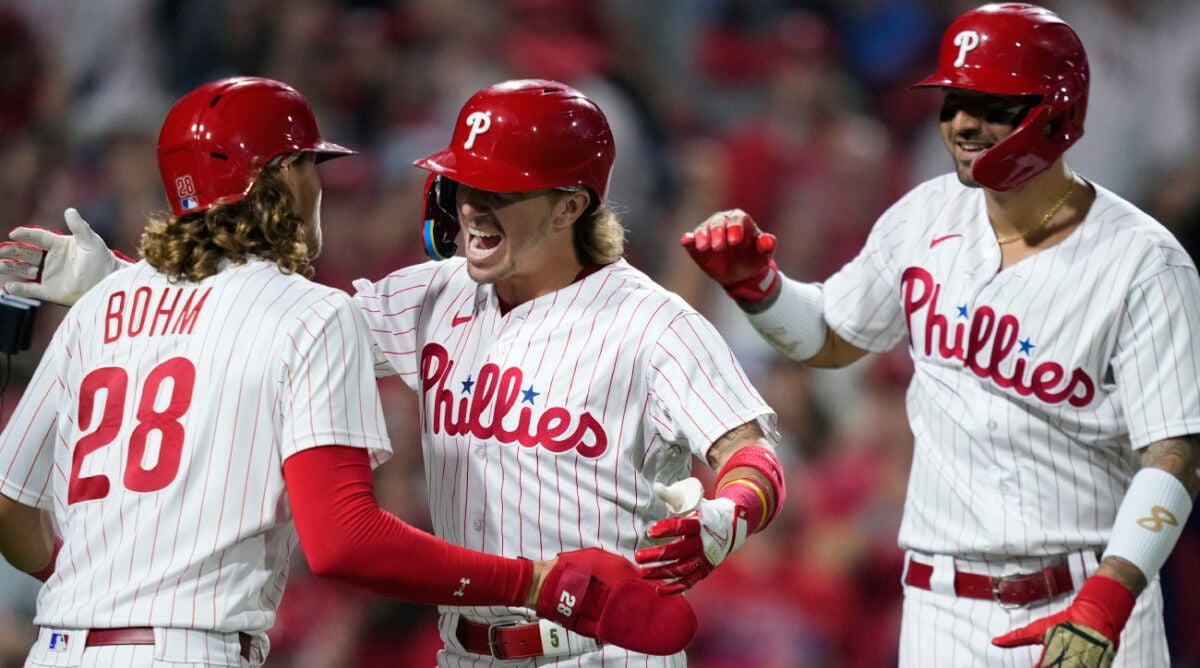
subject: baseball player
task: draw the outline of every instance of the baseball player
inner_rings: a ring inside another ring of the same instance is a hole
[[[964,13],[951,24],[942,39],[936,72],[915,85],[942,89],[940,129],[955,172],[920,184],[881,215],[859,255],[822,284],[801,283],[780,275],[772,258],[776,242],[741,211],[718,212],[681,239],[689,255],[739,303],[760,334],[786,356],[816,367],[839,367],[905,342],[915,366],[906,402],[916,444],[899,542],[906,551],[900,666],[1168,666],[1159,571],[1176,542],[1197,494],[1200,426],[1200,283],[1194,263],[1165,228],[1117,195],[1079,176],[1065,164],[1063,154],[1083,133],[1089,82],[1087,55],[1074,31],[1050,11],[1029,4],[990,4]]]
[[[374,375],[369,333],[359,309],[346,293],[308,281],[321,243],[319,161],[354,152],[321,139],[309,103],[291,87],[268,79],[238,78],[208,83],[178,100],[163,123],[157,155],[172,214],[151,219],[139,247],[144,260],[110,275],[79,299],[63,319],[0,440],[0,552],[15,566],[43,580],[36,620],[41,629],[26,666],[248,666],[261,664],[269,651],[267,635],[283,590],[289,556],[298,539],[313,570],[387,595],[430,604],[504,606],[546,618],[519,641],[552,648],[589,637],[654,654],[677,654],[695,631],[695,618],[682,596],[665,596],[627,559],[595,549],[598,541],[556,541],[534,551],[527,544],[499,556],[464,549],[414,529],[377,506],[370,469],[391,455]],[[550,417],[540,431],[551,447],[562,434]],[[105,251],[81,255],[114,269],[118,261]],[[68,223],[90,235],[76,213],[68,209]]]
[[[374,343],[377,376],[397,374],[419,395],[426,479],[436,534],[455,544],[492,554],[532,558],[595,546],[638,559],[646,578],[669,581],[664,594],[691,588],[773,519],[786,498],[782,468],[774,452],[776,420],[710,322],[623,260],[624,230],[604,199],[615,154],[614,138],[602,110],[578,91],[555,81],[518,79],[481,89],[463,105],[448,148],[414,163],[428,171],[423,238],[432,261],[396,271],[377,283],[357,280],[355,300],[365,315]],[[661,657],[598,642],[565,630],[554,642],[538,640],[541,628],[526,605],[479,605],[441,608],[439,666],[486,666],[524,660],[524,665],[621,666],[683,666],[684,653]],[[112,269],[111,253],[81,220],[70,237],[19,230],[12,235],[31,244],[0,247],[8,275],[42,281],[5,284],[18,294],[57,301],[69,298]],[[694,458],[704,459],[716,472],[711,494],[690,474]]]

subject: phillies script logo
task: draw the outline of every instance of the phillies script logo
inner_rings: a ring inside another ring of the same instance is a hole
[[[952,329],[948,319],[936,309],[941,287],[925,269],[911,266],[901,276],[901,296],[911,340],[918,327],[913,318],[924,311],[924,354],[931,358],[935,353],[945,359],[958,359],[979,377],[989,379],[1001,388],[1012,389],[1022,396],[1034,395],[1049,404],[1066,402],[1075,407],[1084,407],[1095,397],[1094,381],[1082,369],[1076,368],[1068,374],[1062,365],[1053,361],[1044,361],[1033,367],[1027,357],[1011,355],[1018,344],[1020,322],[1015,316],[1008,314],[998,316],[990,306],[979,306],[966,322],[956,322]],[[1021,350],[1027,352],[1030,347],[1027,337],[1021,344]],[[1011,365],[1003,364],[1014,356]],[[1007,374],[1001,366],[1010,366]]]
[[[454,364],[443,346],[432,343],[424,347],[421,358],[421,386],[428,395],[427,402],[432,408],[432,416],[427,409],[423,419],[431,421],[431,433],[444,433],[451,436],[470,435],[483,439],[494,439],[502,443],[516,442],[525,447],[540,446],[558,454],[573,449],[582,457],[595,458],[603,454],[607,447],[607,435],[600,423],[588,412],[581,413],[576,420],[565,407],[546,408],[534,421],[533,401],[537,394],[533,389],[521,390],[525,378],[519,368],[502,369],[495,363],[484,364],[476,378],[462,382],[459,396],[449,384]],[[490,409],[490,417],[483,417]],[[530,405],[519,406],[522,401]]]

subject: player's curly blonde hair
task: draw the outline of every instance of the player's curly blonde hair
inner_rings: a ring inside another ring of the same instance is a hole
[[[199,281],[216,273],[222,260],[229,259],[236,264],[243,264],[252,256],[274,262],[283,273],[297,273],[311,279],[314,274],[312,252],[307,244],[303,218],[294,211],[292,197],[278,169],[269,167],[263,171],[245,198],[237,203],[214,206],[203,212],[179,217],[162,214],[153,215],[139,243],[139,253],[154,268],[174,280]]]
[[[616,262],[624,255],[626,236],[626,231],[616,214],[606,204],[602,203],[596,206],[590,206],[574,225],[574,244],[577,252],[585,264],[589,262],[604,265]]]

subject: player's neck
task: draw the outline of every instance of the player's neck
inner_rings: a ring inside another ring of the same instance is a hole
[[[1067,238],[1083,220],[1095,196],[1088,184],[1059,163],[1051,169],[1019,187],[1007,192],[986,190],[987,212],[1002,254],[1001,269],[1005,268],[1039,251],[1055,246]]]
[[[1082,187],[1082,180],[1060,163],[1027,182],[1009,191],[986,190],[987,211],[990,222],[1001,245],[1039,240],[1073,220],[1081,194],[1086,188]]]
[[[502,312],[505,313],[519,305],[545,295],[550,294],[570,285],[582,275],[586,268],[573,258],[573,252],[570,261],[549,263],[533,274],[517,274],[497,281],[495,288]]]

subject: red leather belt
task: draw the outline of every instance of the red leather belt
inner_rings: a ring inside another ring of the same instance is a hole
[[[127,628],[105,628],[89,629],[85,643],[87,647],[97,646],[126,645],[155,645],[154,629],[150,627],[131,627]],[[239,632],[240,656],[249,661],[252,636],[243,632]]]
[[[473,653],[493,656],[498,659],[508,660],[539,657],[544,654],[539,625],[535,623],[520,624],[507,626],[496,626],[460,618],[455,636],[466,650]]]
[[[1074,586],[1069,565],[1063,565],[1046,568],[1039,572],[998,577],[956,571],[954,577],[954,587],[956,596],[995,601],[1006,606],[1023,606],[1051,599],[1074,590]],[[933,566],[910,559],[904,581],[908,585],[929,590]]]
[[[564,637],[560,641],[564,646],[553,648],[549,651],[544,647],[541,626],[536,622],[487,624],[460,618],[456,631],[456,636],[460,644],[469,652],[477,654],[488,655],[500,660],[513,660],[539,657],[549,655],[560,656],[572,653],[566,650],[568,638]],[[564,629],[558,629],[564,634],[569,633]],[[576,649],[576,652],[586,650]]]

